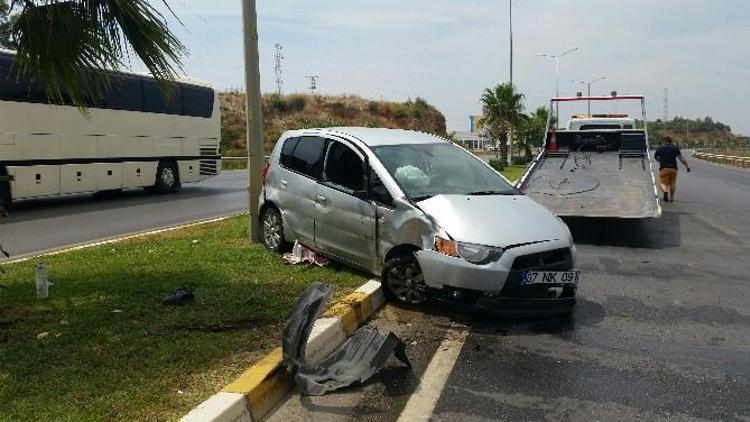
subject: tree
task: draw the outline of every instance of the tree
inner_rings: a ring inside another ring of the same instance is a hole
[[[62,102],[64,93],[80,109],[85,109],[85,97],[100,94],[109,87],[108,70],[118,70],[124,66],[125,59],[133,52],[160,83],[163,92],[170,94],[171,83],[181,71],[181,59],[187,50],[168,27],[164,15],[146,0],[11,0],[9,12],[19,11],[11,19],[10,38],[17,48],[17,71],[20,76],[39,80],[45,87],[49,101],[57,103]],[[168,11],[176,17],[165,0],[161,0]]]
[[[509,137],[508,132],[517,127],[522,118],[524,107],[523,103],[524,95],[518,92],[513,84],[509,82],[499,84],[492,88],[486,88],[481,99],[483,106],[483,115],[480,124],[487,129],[489,135],[499,148],[500,160],[503,165],[507,165],[507,154],[509,146]]]
[[[531,155],[531,147],[538,147],[542,145],[547,128],[547,121],[549,117],[549,112],[547,108],[543,107],[539,107],[531,114],[526,116],[522,121],[519,130],[519,143],[523,148],[527,157]]]
[[[14,48],[16,47],[11,35],[12,26],[15,19],[15,15],[11,15],[11,8],[9,2],[6,0],[0,0],[0,48]]]

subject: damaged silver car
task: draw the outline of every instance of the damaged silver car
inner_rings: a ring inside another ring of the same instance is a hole
[[[575,268],[575,248],[571,234],[564,222],[519,191],[501,175],[477,157],[439,137],[408,130],[365,128],[330,128],[288,131],[281,136],[263,172],[263,190],[259,206],[263,241],[270,250],[280,251],[293,242],[298,242],[325,256],[382,277],[384,288],[390,298],[409,304],[420,304],[432,297],[459,301],[486,308],[512,308],[520,304],[522,312],[531,305],[540,312],[550,313],[569,312],[574,304],[579,273]]]

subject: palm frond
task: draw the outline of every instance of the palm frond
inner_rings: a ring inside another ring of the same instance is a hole
[[[181,71],[181,57],[187,53],[186,48],[169,29],[163,16],[145,0],[76,0],[70,1],[48,0],[14,0],[12,5],[20,7],[21,11],[13,26],[14,39],[18,42],[18,72],[44,85],[50,102],[61,103],[68,100],[80,108],[85,109],[85,98],[99,95],[110,86],[106,71],[120,69],[131,51],[136,55],[157,79],[165,93],[170,93],[171,84]]]

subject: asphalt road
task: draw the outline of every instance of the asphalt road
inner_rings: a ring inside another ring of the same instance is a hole
[[[441,421],[467,420],[750,420],[750,226],[750,172],[690,160],[694,172],[687,174],[681,170],[676,203],[664,204],[663,218],[648,221],[568,220],[578,246],[578,267],[583,271],[576,308],[571,318],[512,319],[483,315],[473,315],[443,308],[411,309],[387,305],[370,324],[392,330],[406,340],[414,368],[405,368],[394,361],[368,384],[320,397],[291,397],[271,420],[352,420],[395,421],[412,403],[412,397],[434,391],[433,400],[421,400],[415,414],[422,418]],[[430,362],[449,349],[445,339],[464,339],[448,376],[435,389]]]
[[[8,218],[0,219],[0,241],[13,257],[85,242],[113,237],[129,233],[165,227],[202,219],[220,216],[247,209],[246,171],[231,171],[199,183],[185,184],[180,192],[166,195],[150,194],[138,188],[104,196],[90,195],[73,195],[48,199],[21,201],[15,203]]]

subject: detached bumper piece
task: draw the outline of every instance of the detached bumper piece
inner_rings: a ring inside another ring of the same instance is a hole
[[[310,333],[317,318],[322,311],[332,290],[330,286],[322,283],[312,283],[295,303],[283,332],[282,345],[284,362],[302,395],[320,395],[348,386],[365,382],[381,369],[392,354],[409,367],[411,365],[406,355],[404,343],[393,333],[382,334],[372,327],[364,326],[357,330],[349,340],[337,351],[333,353],[318,364],[308,364],[305,359],[305,350]]]

